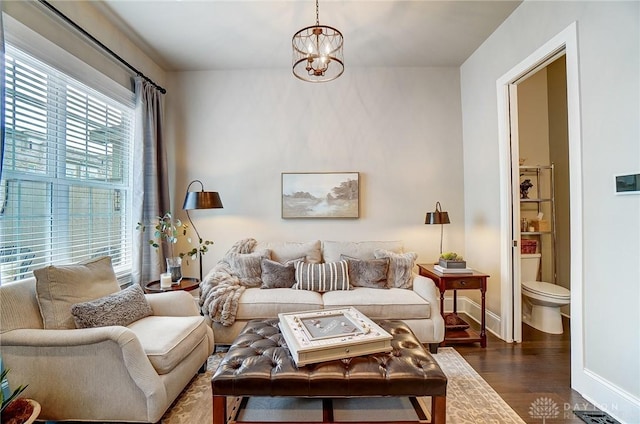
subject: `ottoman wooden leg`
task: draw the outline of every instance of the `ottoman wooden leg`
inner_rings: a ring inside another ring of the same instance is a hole
[[[432,396],[431,420],[431,424],[446,424],[446,396]]]
[[[226,424],[227,406],[226,396],[213,395],[213,424]]]

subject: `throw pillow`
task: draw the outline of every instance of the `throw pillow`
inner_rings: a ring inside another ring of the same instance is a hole
[[[407,289],[412,288],[413,278],[413,270],[417,256],[416,252],[396,253],[385,250],[379,249],[375,251],[376,258],[389,258],[388,283],[388,287],[403,288]]]
[[[110,326],[126,326],[142,318],[152,315],[152,309],[147,301],[142,289],[139,285],[134,284],[116,293],[94,300],[73,305],[71,311],[77,328],[86,328]]]
[[[280,288],[291,288],[295,283],[295,263],[304,260],[304,257],[289,261],[284,264],[266,258],[261,261],[262,277],[262,282],[261,289]]]
[[[110,257],[101,257],[84,263],[72,265],[52,265],[34,270],[34,275],[36,279],[36,294],[45,329],[76,329],[74,319],[71,313],[71,305],[96,299],[119,291],[120,288],[113,270]]]
[[[267,249],[271,252],[271,259],[283,264],[296,259],[303,258],[304,261],[310,263],[322,263],[322,258],[321,243],[318,239],[317,241],[303,242],[269,242],[261,243],[256,247]]]
[[[226,258],[232,270],[238,277],[242,285],[249,287],[256,287],[260,286],[262,282],[261,277],[262,272],[261,263],[263,259],[270,258],[270,253],[267,249],[246,254],[230,253]]]
[[[337,290],[350,290],[348,267],[347,260],[337,262],[314,264],[299,262],[295,262],[295,276],[296,284],[292,287],[295,289],[322,292]]]
[[[347,260],[348,266],[349,279],[352,286],[357,287],[379,288],[382,289],[387,288],[389,262],[389,258],[366,260],[362,260],[341,255],[341,260]]]
[[[344,254],[346,256],[364,260],[375,259],[375,250],[382,249],[398,253],[403,253],[403,246],[401,241],[367,241],[357,242],[335,241],[323,241],[323,252],[324,262],[332,262],[340,260],[340,255]]]

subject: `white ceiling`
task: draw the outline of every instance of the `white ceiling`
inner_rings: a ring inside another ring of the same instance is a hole
[[[102,0],[94,3],[101,11],[138,44],[162,67],[168,71],[223,69],[278,68],[291,66],[291,37],[301,28],[315,24],[315,2],[311,0],[146,0]],[[425,66],[459,66],[522,1],[515,1],[465,1],[449,0],[443,1],[421,0],[404,1],[392,0],[320,0],[320,24],[333,26],[344,34],[344,55],[346,67]]]

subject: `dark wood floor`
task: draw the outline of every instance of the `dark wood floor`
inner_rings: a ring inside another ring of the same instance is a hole
[[[469,345],[455,344],[455,348],[466,360],[518,414],[527,423],[538,424],[543,422],[541,415],[532,416],[544,406],[543,401],[552,400],[548,404],[557,406],[558,414],[552,409],[549,413],[544,412],[547,424],[576,423],[584,423],[571,411],[576,410],[595,410],[595,408],[570,387],[570,331],[569,320],[564,320],[565,332],[561,335],[552,335],[538,331],[527,325],[523,325],[523,343],[507,343],[489,334],[486,348],[481,348],[478,343]],[[474,320],[466,319],[473,324]]]

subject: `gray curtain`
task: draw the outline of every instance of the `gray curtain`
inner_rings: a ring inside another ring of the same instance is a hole
[[[155,217],[163,215],[170,210],[170,203],[166,153],[163,130],[164,112],[164,99],[162,93],[155,87],[140,77],[135,77],[136,121],[133,162],[133,180],[134,186],[132,203],[133,207],[133,220],[134,228],[139,222],[148,226],[154,222]],[[144,233],[134,230],[132,283],[143,285],[150,281],[159,280],[159,274],[165,270],[165,260],[161,252],[157,252],[147,243],[152,234],[149,229]]]

